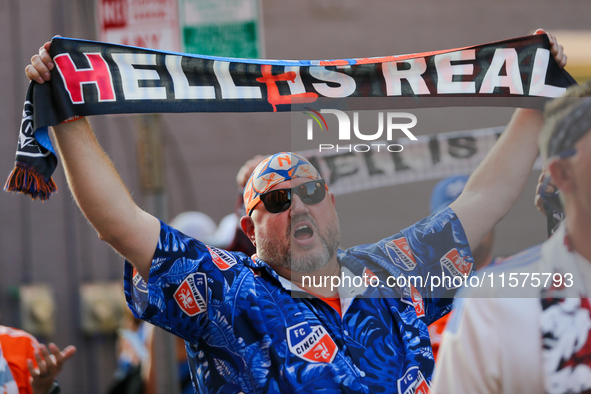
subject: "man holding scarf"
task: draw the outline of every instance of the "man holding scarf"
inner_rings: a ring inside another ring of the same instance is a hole
[[[280,152],[265,159],[253,172],[243,194],[248,214],[241,219],[242,229],[257,248],[257,254],[251,257],[207,246],[171,228],[137,207],[111,162],[98,143],[85,117],[53,128],[69,185],[78,205],[102,238],[126,258],[125,289],[129,304],[136,315],[185,339],[195,392],[270,393],[307,392],[318,390],[329,393],[427,392],[434,366],[426,325],[450,311],[453,289],[438,288],[433,291],[408,285],[385,286],[389,275],[441,275],[444,266],[469,275],[472,261],[469,245],[476,245],[509,210],[523,189],[538,151],[535,143],[543,122],[539,111],[519,109],[493,150],[474,173],[461,196],[451,206],[394,235],[372,244],[338,251],[340,229],[335,207],[335,199],[316,169],[303,156]],[[29,78],[40,83],[49,80],[52,63],[47,42],[25,70]],[[360,286],[317,286],[323,278],[363,279]],[[561,68],[567,63],[561,47],[550,34],[551,51]]]

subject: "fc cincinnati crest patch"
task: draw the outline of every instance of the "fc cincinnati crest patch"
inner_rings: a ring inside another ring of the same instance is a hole
[[[365,278],[365,283],[364,283],[366,287],[369,286],[373,285],[375,283],[379,283],[379,279],[371,270],[366,267],[365,267],[363,272],[362,277]]]
[[[418,318],[425,316],[424,303],[423,299],[420,293],[414,286],[410,285],[411,291],[411,296],[413,304],[413,306],[415,309]]]
[[[207,246],[212,258],[213,263],[221,270],[223,271],[227,270],[236,264],[237,262],[236,258],[228,252],[211,246]]]
[[[410,286],[410,285],[403,288],[402,289],[401,301],[406,304],[414,307],[414,301],[412,297]]]
[[[134,266],[132,274],[132,282],[135,288],[139,291],[143,293],[148,293],[148,288],[147,284],[142,277],[138,272]]]
[[[405,237],[400,237],[402,238],[394,239],[385,244],[386,250],[389,256],[391,261],[398,267],[406,271],[410,271],[414,269],[417,264],[415,258]]]
[[[207,303],[206,299],[207,295],[207,276],[203,273],[196,272],[186,277],[174,294],[174,298],[181,309],[189,316],[193,316],[205,312],[207,309]]]
[[[470,274],[472,267],[472,263],[467,262],[459,253],[455,247],[445,254],[440,260],[441,265],[443,269],[447,270],[449,274],[455,277],[462,277]]]
[[[397,381],[398,391],[399,394],[429,394],[430,390],[426,380],[421,372],[417,366],[412,366],[405,372],[404,376]]]
[[[318,362],[331,363],[334,359],[338,351],[337,346],[324,327],[320,325],[312,326],[305,322],[291,327],[287,328],[287,336],[289,349],[292,353],[306,361],[313,362]]]

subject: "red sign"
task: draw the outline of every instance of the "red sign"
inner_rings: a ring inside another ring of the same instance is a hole
[[[102,25],[103,29],[121,28],[126,26],[128,18],[129,9],[127,0],[103,0],[102,4],[103,16]]]
[[[177,0],[98,0],[98,12],[99,40],[101,41],[168,51],[180,51],[180,34],[178,16],[178,7]]]

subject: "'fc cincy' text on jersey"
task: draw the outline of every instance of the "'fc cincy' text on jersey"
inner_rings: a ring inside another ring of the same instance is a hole
[[[384,285],[388,276],[413,275],[450,275],[472,269],[472,258],[464,230],[454,212],[448,208],[374,244],[363,245],[337,252],[343,275],[369,277],[374,284],[344,298],[340,288],[342,316],[324,301],[310,296],[297,298],[289,283],[261,260],[207,246],[163,224],[147,285],[128,262],[125,271],[125,292],[129,304],[136,315],[185,339],[195,392],[201,393],[285,393],[321,391],[325,393],[427,393],[434,367],[427,325],[450,311],[454,289],[417,287],[393,288]],[[380,285],[375,287],[377,275]]]

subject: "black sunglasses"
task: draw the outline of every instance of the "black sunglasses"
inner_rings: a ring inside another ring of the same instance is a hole
[[[324,200],[326,193],[325,181],[322,179],[317,180],[305,183],[293,188],[287,189],[278,189],[267,192],[260,195],[260,199],[263,203],[267,211],[271,213],[280,213],[285,211],[291,207],[292,193],[297,194],[304,203],[308,205],[312,205],[317,204]],[[250,216],[254,208],[250,210],[249,215]]]

